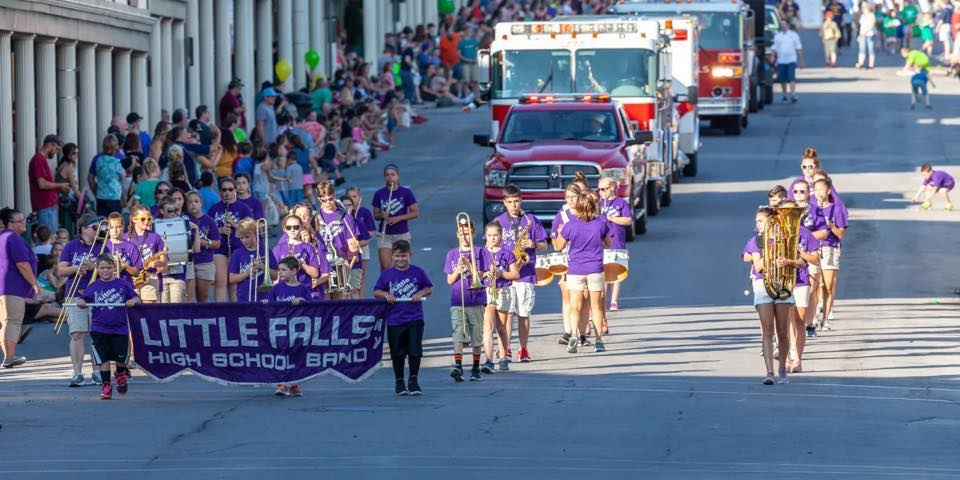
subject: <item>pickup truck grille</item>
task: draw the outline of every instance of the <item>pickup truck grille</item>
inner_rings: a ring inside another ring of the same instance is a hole
[[[512,183],[524,191],[562,191],[574,180],[577,172],[581,172],[586,176],[588,185],[592,188],[597,188],[600,177],[600,168],[593,163],[555,161],[557,162],[533,162],[514,165],[508,173],[507,183]]]

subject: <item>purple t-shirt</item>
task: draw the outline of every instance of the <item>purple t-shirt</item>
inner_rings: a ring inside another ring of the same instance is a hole
[[[155,253],[164,250],[165,243],[159,235],[152,231],[146,231],[142,237],[138,237],[135,233],[129,233],[125,235],[124,239],[132,243],[137,246],[140,252],[141,262],[145,262],[149,258]],[[151,267],[148,271],[156,273],[156,267]],[[162,285],[162,274],[156,274],[161,283]]]
[[[620,217],[631,217],[631,210],[627,201],[620,197],[616,197],[609,200],[600,198],[601,216],[605,218],[609,216]],[[626,227],[608,221],[610,230],[611,244],[609,248],[614,249],[626,249]]]
[[[815,226],[815,231],[819,231],[823,230],[827,231],[827,237],[819,243],[823,246],[827,246],[836,247],[841,245],[841,241],[833,232],[828,229],[826,221],[828,218],[839,228],[848,228],[848,212],[842,204],[834,203],[826,207],[817,207]]]
[[[258,199],[253,196],[243,199],[237,198],[237,203],[241,203],[245,205],[250,209],[252,218],[256,219],[260,219],[265,218],[264,209],[262,203]]]
[[[745,254],[762,253],[759,246],[757,235],[753,235],[747,242],[742,250],[740,255],[741,257]],[[753,265],[751,261],[750,277],[754,280],[758,280],[763,279],[763,275],[761,272],[757,272]]]
[[[573,215],[565,205],[555,216],[553,220],[551,225],[550,238],[555,240],[558,236],[558,231],[560,226],[566,224]]]
[[[487,302],[485,288],[471,289],[472,279],[471,273],[467,268],[451,287],[451,307],[461,307],[461,284],[463,292],[463,306],[484,306]],[[461,255],[466,256],[469,260],[470,250],[454,248],[448,251],[444,264],[444,272],[448,274],[453,273],[458,263]],[[490,261],[490,253],[482,247],[474,247],[474,255],[476,259],[476,266],[480,275],[489,269]]]
[[[497,252],[494,252],[487,250],[498,270],[502,272],[506,272],[509,271],[510,267],[516,260],[512,250],[501,247]],[[512,280],[507,280],[502,278],[497,278],[496,285],[499,288],[507,287],[512,284]],[[488,287],[491,281],[486,278],[485,283]]]
[[[119,258],[121,264],[127,264],[142,270],[143,266],[142,259],[138,246],[131,242],[122,240],[117,243],[110,241],[107,242],[106,250],[114,256]],[[133,280],[131,275],[125,271],[119,273],[119,278],[131,284]]]
[[[86,288],[81,298],[88,303],[124,303],[128,300],[137,297],[132,285],[128,282],[116,277],[108,282],[98,279]],[[126,307],[92,307],[91,319],[91,332],[116,335],[125,335],[129,333]]]
[[[333,237],[332,242],[338,253],[343,259],[349,263],[351,256],[359,256],[359,251],[354,254],[350,254],[348,244],[348,240],[352,238],[350,232],[354,233],[359,241],[364,239],[362,229],[358,228],[356,222],[352,216],[342,210],[337,210],[333,212],[326,212],[321,209],[318,214],[322,222],[321,229],[325,230]],[[354,264],[354,269],[358,269],[362,268],[362,263],[358,257]],[[318,230],[316,233],[318,239],[323,243],[324,235]],[[369,238],[369,233],[365,235]]]
[[[559,233],[569,244],[569,256],[568,275],[585,275],[603,272],[604,248],[603,239],[610,235],[610,224],[605,217],[598,217],[592,220],[585,222],[581,220],[575,215],[571,215],[569,221]]]
[[[417,203],[416,199],[412,191],[399,185],[393,192],[391,196],[387,187],[382,188],[374,193],[372,203],[375,208],[379,208],[381,212],[385,212],[390,216],[395,216],[404,215],[408,213],[411,206]],[[401,221],[391,225],[386,225],[386,234],[395,235],[409,232],[408,221]],[[380,227],[383,228],[382,221]],[[390,199],[389,204],[388,202],[388,196]]]
[[[37,257],[24,239],[12,230],[6,229],[0,232],[0,252],[4,253],[0,257],[0,283],[0,295],[8,295],[26,298],[34,298],[34,292],[32,287],[23,277],[17,268],[16,263],[26,262],[30,264],[35,278],[37,274]]]
[[[243,247],[237,235],[236,223],[245,218],[253,218],[253,213],[248,206],[240,201],[236,201],[228,206],[221,202],[217,203],[208,210],[207,215],[214,219],[218,229],[224,227],[226,223],[227,212],[229,212],[233,220],[234,227],[226,240],[221,237],[221,246],[213,253],[217,254],[227,256],[229,251],[236,251]]]
[[[502,228],[502,248],[513,250],[517,237],[522,229],[529,226],[529,237],[536,247],[536,244],[547,240],[547,234],[540,221],[530,214],[525,214],[522,218],[518,219],[510,216],[508,212],[505,212],[496,218]],[[529,262],[521,266],[520,271],[520,275],[516,282],[521,283],[536,283],[536,273],[535,269],[536,261],[536,248],[527,248],[526,252],[529,258]]]
[[[68,242],[63,249],[59,260],[66,263],[70,266],[77,266],[87,260],[94,261],[103,246],[102,242],[96,242],[91,250],[90,245],[84,244],[80,238],[77,238]],[[93,274],[93,270],[89,270],[78,280],[80,283],[77,290],[78,294],[82,292],[89,282]],[[67,277],[67,280],[64,285],[65,292],[71,291],[76,274]]]
[[[820,246],[820,242],[814,238],[812,234],[808,229],[801,226],[799,229],[799,237],[798,244],[800,251],[807,253],[813,253],[818,251]],[[798,268],[796,274],[796,286],[809,286],[809,267]]]
[[[812,209],[816,207],[818,202],[813,192],[814,188],[814,182],[802,176],[800,176],[793,179],[787,190],[787,200],[794,200],[794,195],[793,190],[795,185],[800,181],[807,181],[808,187],[808,202],[811,208]],[[835,186],[831,184],[831,191],[834,202],[838,203],[842,205],[843,203],[842,199],[841,199]]]
[[[289,302],[296,298],[300,298],[306,301],[311,300],[311,290],[308,284],[298,283],[297,285],[291,286],[285,283],[277,283],[270,291],[267,299],[271,302]]]
[[[228,272],[235,274],[247,272],[250,268],[254,261],[256,254],[253,250],[250,250],[241,245],[240,249],[234,250],[230,259]],[[249,283],[252,277],[248,277],[236,284],[237,302],[251,302],[252,298],[248,297]],[[256,288],[262,284],[264,276],[264,272],[260,270],[252,279],[255,283],[253,288]],[[272,255],[268,255],[269,268],[275,270],[278,264]],[[263,293],[257,294],[261,300],[267,296]]]
[[[938,188],[943,188],[949,191],[954,188],[955,184],[954,178],[944,171],[938,171],[934,170],[929,178],[926,178],[923,182],[923,186],[932,185]]]
[[[362,206],[357,209],[355,216],[355,219],[360,226],[367,231],[368,235],[372,232],[376,232],[377,228],[375,220],[371,210]]]
[[[221,241],[221,235],[214,219],[210,215],[203,214],[198,217],[189,217],[189,221],[197,225],[201,240],[201,246],[200,251],[194,254],[194,264],[199,265],[213,262],[214,254],[216,250],[206,247],[206,241]]]
[[[425,288],[429,288],[433,286],[426,273],[419,267],[410,265],[406,270],[399,270],[393,267],[382,272],[375,283],[374,289],[387,292],[399,299],[409,299],[417,292]],[[422,303],[407,302],[394,304],[388,312],[387,317],[387,325],[396,326],[417,321],[422,321],[424,317]]]

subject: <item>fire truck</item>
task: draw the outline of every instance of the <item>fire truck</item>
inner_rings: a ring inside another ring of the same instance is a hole
[[[632,228],[626,228],[626,239],[632,241],[635,235],[645,233],[650,206],[656,202],[656,182],[649,179],[644,147],[652,140],[652,132],[636,130],[623,106],[606,95],[583,94],[577,95],[520,95],[518,102],[508,107],[502,118],[497,138],[485,133],[474,135],[474,143],[493,149],[484,166],[483,218],[485,223],[503,213],[503,187],[512,183],[523,191],[523,209],[548,225],[564,204],[564,189],[575,179],[578,172],[584,175],[589,186],[596,189],[601,178],[607,177],[616,181],[618,196],[625,199],[631,207],[634,222]]]
[[[655,182],[655,202],[647,207],[650,215],[655,215],[661,206],[668,206],[671,202],[672,180],[682,167],[676,148],[674,111],[670,69],[669,41],[656,21],[628,18],[622,20],[523,22],[500,22],[495,27],[495,36],[489,48],[479,51],[478,60],[481,83],[489,90],[492,115],[490,136],[496,138],[509,108],[524,95],[608,94],[621,105],[636,130],[653,132],[653,141],[644,149],[650,181]]]
[[[699,50],[699,76],[698,107],[701,118],[709,120],[714,128],[722,128],[726,134],[739,135],[748,123],[748,112],[758,110],[762,96],[762,88],[759,77],[763,69],[753,47],[754,23],[753,12],[747,4],[737,0],[728,1],[714,0],[649,0],[627,1],[623,0],[610,8],[610,13],[640,15],[644,17],[665,17],[686,16],[697,17],[700,25]]]

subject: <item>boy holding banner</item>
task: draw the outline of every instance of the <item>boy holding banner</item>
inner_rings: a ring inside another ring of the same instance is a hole
[[[267,299],[262,303],[284,303],[289,302],[295,306],[310,298],[311,290],[309,286],[300,283],[298,275],[300,263],[296,257],[288,256],[280,260],[278,267],[279,282],[271,290]],[[276,386],[275,396],[286,397],[290,396],[301,397],[302,393],[300,385],[295,383],[288,385],[281,383]]]
[[[112,391],[110,361],[116,364],[116,376],[117,390],[122,396],[127,393],[128,371],[126,367],[129,352],[128,345],[129,328],[128,328],[126,307],[131,307],[138,302],[139,298],[130,283],[117,277],[115,270],[115,260],[111,254],[103,254],[96,261],[96,272],[99,277],[90,285],[86,287],[81,298],[76,301],[78,308],[85,309],[88,303],[117,305],[115,306],[95,306],[92,310],[91,336],[93,345],[94,363],[100,364],[100,373],[102,380],[101,400],[112,400]]]
[[[391,245],[393,267],[382,272],[375,285],[373,294],[374,298],[382,298],[393,305],[386,318],[388,339],[391,358],[396,380],[395,391],[396,395],[421,395],[422,391],[418,383],[418,375],[422,354],[422,342],[424,330],[424,318],[421,300],[432,292],[432,284],[425,272],[420,267],[410,264],[411,252],[410,242],[403,240],[397,240]],[[408,382],[404,383],[404,358],[409,356],[410,374]],[[409,300],[409,303],[395,303],[399,300]]]

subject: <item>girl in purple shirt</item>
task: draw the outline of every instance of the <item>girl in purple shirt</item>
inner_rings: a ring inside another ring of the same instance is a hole
[[[144,206],[135,206],[131,212],[131,227],[125,238],[139,248],[143,268],[148,269],[147,283],[139,289],[137,293],[143,303],[155,303],[160,301],[162,290],[162,277],[167,265],[168,259],[166,254],[162,254],[165,248],[165,243],[161,237],[150,229],[153,218]]]
[[[392,266],[392,242],[398,240],[405,240],[410,241],[408,222],[419,217],[419,208],[413,191],[399,185],[399,168],[393,164],[388,164],[384,169],[384,178],[386,186],[375,192],[372,200],[374,218],[381,221],[378,253],[381,265],[381,272]]]
[[[107,243],[106,250],[115,258],[115,266],[119,266],[119,278],[126,281],[132,285],[134,276],[138,275],[143,266],[139,248],[134,243],[124,240],[124,222],[121,214],[114,212],[108,217],[109,225],[109,239]]]
[[[260,219],[265,217],[263,204],[259,199],[252,195],[250,187],[250,179],[248,175],[244,173],[240,173],[234,177],[236,188],[236,197],[237,201],[247,206],[251,211],[253,219]]]
[[[848,226],[848,216],[846,208],[841,204],[835,202],[831,182],[827,179],[820,179],[814,185],[814,193],[818,200],[817,218],[813,233],[815,238],[821,243],[820,254],[820,268],[822,272],[824,303],[821,329],[831,330],[832,310],[834,301],[841,254],[841,242],[845,235],[845,231]]]
[[[351,186],[347,191],[347,195],[352,203],[353,207],[351,213],[355,218],[361,229],[365,230],[371,239],[376,234],[377,230],[376,223],[373,214],[370,209],[362,206],[362,198],[360,189],[355,186]],[[361,269],[362,273],[360,293],[360,298],[364,297],[366,275],[370,256],[370,249],[369,244],[361,246]]]
[[[611,233],[611,249],[626,249],[626,228],[632,228],[633,221],[630,207],[627,201],[617,195],[617,182],[611,178],[605,177],[599,182],[599,191],[601,214],[610,223]],[[621,281],[609,282],[610,290],[609,298],[611,311],[619,310],[618,300]]]
[[[924,196],[924,201],[920,207],[925,210],[930,208],[932,199],[938,192],[942,194],[945,202],[944,210],[949,211],[954,209],[949,196],[949,192],[954,188],[955,184],[954,178],[944,171],[933,170],[932,166],[928,163],[921,165],[921,173],[923,177],[923,182],[916,194],[913,196],[912,201],[918,201],[922,193]]]
[[[506,360],[505,355],[511,339],[512,319],[510,315],[511,291],[510,286],[513,280],[519,278],[519,265],[511,249],[502,248],[502,225],[497,221],[492,221],[485,226],[486,249],[490,256],[491,262],[495,267],[486,272],[487,304],[485,308],[483,326],[483,345],[486,361],[480,370],[484,373],[494,374],[493,351],[493,331],[495,326],[499,340],[499,350],[501,352],[500,371],[509,371],[509,365]]]
[[[195,253],[193,262],[194,276],[192,289],[188,279],[188,294],[198,302],[203,303],[208,301],[210,288],[215,279],[214,252],[220,247],[221,237],[216,222],[211,216],[202,213],[202,207],[203,203],[201,195],[196,190],[187,194],[186,208],[189,221],[196,225],[200,243],[200,251]]]
[[[311,294],[304,298],[311,299],[322,299],[324,294],[324,283],[328,280],[330,268],[325,256],[318,255],[312,243],[304,242],[302,234],[305,227],[301,219],[295,215],[289,214],[281,222],[284,232],[288,234],[288,239],[285,245],[276,245],[272,252],[275,260],[280,261],[285,258],[292,257],[299,261],[297,272],[299,282],[311,289]]]
[[[245,218],[252,218],[254,214],[247,205],[238,201],[236,181],[229,177],[220,178],[220,189],[221,201],[208,210],[208,215],[213,218],[217,225],[221,238],[219,248],[214,254],[216,302],[236,301],[236,297],[231,296],[232,289],[228,289],[228,267],[233,251],[242,246],[234,230],[239,222]]]

